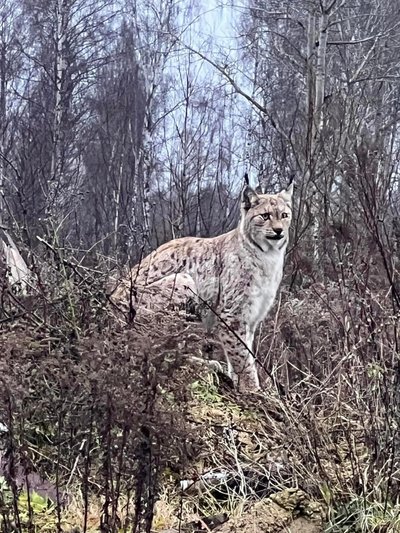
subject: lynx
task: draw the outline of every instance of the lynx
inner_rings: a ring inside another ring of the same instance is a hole
[[[173,277],[178,281],[180,276],[195,292],[207,311],[203,320],[209,329],[216,325],[219,338],[224,348],[229,375],[241,390],[257,390],[260,386],[253,349],[254,334],[259,323],[265,318],[273,303],[282,278],[285,253],[288,243],[292,206],[293,185],[277,194],[259,194],[247,185],[242,193],[240,222],[236,229],[214,238],[201,238],[189,237],[173,240],[161,246],[143,260],[131,273],[131,278],[136,285],[154,286]]]

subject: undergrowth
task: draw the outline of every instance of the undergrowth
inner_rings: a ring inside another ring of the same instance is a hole
[[[36,269],[36,280],[29,295],[13,294],[5,282],[2,287],[0,384],[1,503],[2,531],[131,531],[136,532],[205,524],[210,530],[213,516],[222,521],[244,517],[252,506],[293,488],[321,503],[328,533],[399,531],[399,362],[398,313],[388,293],[379,289],[366,291],[358,282],[330,282],[324,287],[314,284],[300,291],[284,292],[277,310],[261,331],[257,359],[265,372],[262,392],[239,396],[222,378],[190,363],[188,356],[201,353],[204,334],[199,324],[167,304],[133,311],[126,304],[107,300],[106,265],[89,265],[47,246],[43,251],[46,268]]]

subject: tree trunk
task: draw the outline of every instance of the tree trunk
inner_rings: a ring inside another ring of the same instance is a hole
[[[4,203],[4,191],[5,177],[4,173],[5,169],[3,156],[5,151],[5,141],[6,119],[6,44],[2,37],[0,44],[0,117],[0,227],[3,223]]]
[[[323,108],[325,93],[326,65],[326,52],[328,32],[328,14],[323,8],[319,21],[318,47],[317,50],[317,62],[315,80],[315,109],[316,113],[315,120],[316,131],[317,135],[321,133],[323,122]]]
[[[314,128],[315,81],[314,64],[315,30],[316,17],[314,12],[310,12],[308,18],[308,28],[307,51],[307,72],[306,81],[307,85],[306,98],[307,126],[307,131],[306,152],[305,157],[306,163],[311,168],[311,161],[313,150]]]
[[[47,208],[53,216],[56,212],[55,205],[57,193],[63,178],[62,149],[62,130],[63,108],[64,104],[63,97],[63,83],[65,78],[66,64],[64,55],[65,51],[66,31],[68,16],[65,0],[56,0],[55,9],[55,15],[54,38],[55,46],[54,69],[54,100],[51,162],[47,203]]]

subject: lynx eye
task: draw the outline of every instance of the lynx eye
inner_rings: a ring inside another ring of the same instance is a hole
[[[271,218],[271,214],[269,213],[264,213],[259,215],[261,216],[260,217],[264,220],[270,220]]]
[[[288,213],[282,213],[281,218],[288,218],[289,214],[288,216]]]

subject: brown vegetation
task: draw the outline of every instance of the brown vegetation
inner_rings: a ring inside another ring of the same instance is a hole
[[[4,450],[3,472],[11,497],[3,502],[4,531],[31,529],[43,519],[31,502],[21,503],[20,490],[43,495],[53,501],[52,513],[45,518],[54,530],[119,531],[146,531],[174,527],[189,531],[222,515],[234,532],[243,519],[256,527],[255,502],[268,514],[276,503],[273,496],[298,487],[320,511],[319,518],[334,524],[336,514],[347,528],[378,501],[386,508],[381,523],[397,524],[393,515],[399,478],[397,334],[398,321],[390,294],[379,289],[361,292],[357,278],[324,286],[315,284],[288,292],[287,282],[273,315],[261,328],[258,361],[266,369],[264,393],[246,396],[236,393],[228,382],[192,361],[191,355],[207,356],[208,341],[196,316],[182,305],[186,299],[171,297],[171,291],[144,294],[132,320],[128,298],[119,304],[108,302],[98,271],[65,258],[56,249],[47,257],[46,280],[34,296],[17,296],[3,283],[1,390],[0,421],[8,427],[0,439]],[[281,519],[284,525],[303,515],[303,510]],[[195,491],[179,488],[185,478]],[[219,475],[219,482],[207,481],[212,473]],[[356,511],[345,511],[349,504],[359,505]]]
[[[0,257],[0,444],[1,448],[0,509],[2,531],[130,531],[211,529],[219,518],[233,528],[279,494],[292,490],[325,508],[327,533],[399,531],[399,353],[400,271],[399,14],[397,2],[385,0],[358,2],[299,0],[224,4],[240,27],[233,40],[224,39],[224,54],[204,41],[202,5],[189,1],[2,0],[0,8],[0,239],[13,244],[31,273],[26,293],[9,281],[10,265]],[[261,395],[238,395],[223,376],[193,362],[193,356],[216,358],[220,349],[205,338],[192,307],[171,294],[147,293],[138,307],[128,282],[125,302],[108,302],[106,285],[118,267],[132,267],[144,254],[173,237],[218,235],[232,228],[238,216],[239,189],[246,170],[252,184],[277,192],[295,175],[294,216],[281,297],[259,333],[257,356],[265,387]],[[181,488],[180,481],[194,482],[195,494]],[[251,94],[240,83],[245,73]]]

